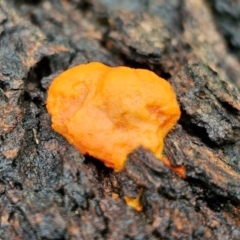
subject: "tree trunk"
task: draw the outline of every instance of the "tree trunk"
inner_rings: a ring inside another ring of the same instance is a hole
[[[0,182],[0,239],[131,239],[137,240],[156,239],[240,239],[240,39],[240,1],[220,0],[146,0],[142,1],[126,0],[64,0],[58,1],[0,0]],[[186,178],[182,178],[160,161],[150,152],[140,146],[130,154],[124,170],[118,174],[106,167],[98,160],[83,156],[51,128],[51,120],[45,106],[48,86],[57,75],[70,67],[96,60],[111,66],[125,65],[130,67],[150,69],[170,82],[176,93],[181,109],[181,119],[165,140],[164,154],[171,162],[172,166],[183,166],[186,170]],[[136,197],[141,190],[141,200],[143,208],[140,213],[127,205],[124,196]]]

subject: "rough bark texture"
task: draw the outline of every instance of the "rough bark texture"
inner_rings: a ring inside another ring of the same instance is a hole
[[[0,213],[0,239],[142,239],[240,239],[240,36],[240,0],[157,0],[153,1],[115,0],[64,0],[54,1],[0,0]],[[124,172],[115,173],[94,159],[84,157],[67,143],[65,139],[52,130],[50,118],[45,107],[47,89],[54,77],[69,67],[91,61],[99,61],[112,66],[123,65],[150,69],[168,80],[176,91],[182,114],[180,121],[165,141],[165,154],[175,166],[185,165],[187,178],[182,179],[146,150],[140,147],[130,154]],[[142,196],[143,212],[138,212],[127,206],[124,200],[125,195],[135,197],[142,188]]]

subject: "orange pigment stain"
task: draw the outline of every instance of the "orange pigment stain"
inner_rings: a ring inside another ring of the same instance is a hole
[[[186,171],[185,166],[181,165],[182,166],[175,166],[171,165],[171,163],[169,159],[163,156],[161,159],[165,165],[177,174],[182,178],[185,179],[186,177]]]

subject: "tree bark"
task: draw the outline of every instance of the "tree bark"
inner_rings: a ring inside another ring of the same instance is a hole
[[[0,239],[135,239],[240,239],[240,53],[239,27],[240,23],[240,1],[220,0],[158,0],[154,1],[108,0],[64,0],[58,1],[0,0],[0,166]],[[51,120],[45,106],[47,90],[54,77],[68,68],[92,61],[98,61],[111,66],[125,65],[130,67],[150,69],[170,82],[176,93],[181,109],[181,119],[165,140],[164,154],[171,162],[172,166],[183,166],[186,170],[186,179],[181,178],[150,152],[140,146],[129,155],[125,168],[120,174],[114,172],[95,159],[83,156],[51,128]],[[144,209],[139,213],[125,203],[124,196],[136,197],[142,188],[141,202]]]

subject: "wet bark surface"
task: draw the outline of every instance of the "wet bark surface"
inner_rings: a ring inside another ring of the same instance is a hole
[[[209,1],[184,0],[128,1],[109,0],[13,1],[0,0],[0,218],[0,239],[199,239],[240,239],[240,61],[239,48],[240,2],[227,0]],[[56,75],[73,66],[91,61],[99,61],[111,66],[122,65],[150,69],[170,82],[175,90],[181,109],[182,114],[179,122],[166,138],[164,152],[174,166],[185,166],[187,178],[183,179],[168,168],[150,152],[141,146],[129,155],[124,171],[117,173],[107,168],[96,159],[83,156],[51,128],[51,120],[46,110],[45,104],[48,87]],[[139,212],[126,205],[124,196],[136,197],[141,189],[143,210]]]

